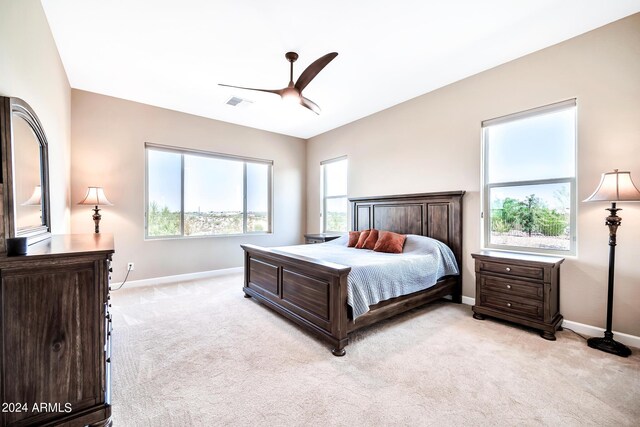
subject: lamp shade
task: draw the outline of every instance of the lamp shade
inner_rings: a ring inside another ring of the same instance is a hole
[[[606,201],[614,202],[621,201],[640,201],[640,191],[634,184],[628,171],[619,171],[616,169],[612,172],[603,173],[599,185],[593,194],[583,201],[585,202]]]
[[[88,187],[87,192],[83,200],[77,204],[84,205],[91,205],[95,206],[104,205],[113,205],[106,197],[104,191],[102,187]]]
[[[41,187],[40,185],[35,186],[35,187],[33,192],[29,199],[23,203],[21,204],[24,206],[32,206],[37,205],[37,206],[41,205],[42,194]]]

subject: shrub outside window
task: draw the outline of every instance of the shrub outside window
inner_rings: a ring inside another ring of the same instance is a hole
[[[240,157],[157,145],[147,143],[145,147],[146,155],[146,198],[145,233],[147,239],[160,238],[267,233],[271,232],[271,189],[272,161]]]
[[[490,248],[560,254],[575,254],[576,240],[575,224],[576,212],[576,100],[567,101],[483,122],[483,198],[484,246]]]

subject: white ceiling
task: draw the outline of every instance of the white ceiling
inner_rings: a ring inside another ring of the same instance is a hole
[[[314,1],[290,0],[41,0],[72,87],[238,124],[304,138],[309,138],[464,78],[640,11],[640,0],[394,0],[336,0]],[[339,54],[302,93],[323,108],[319,116],[300,106],[287,106],[277,95],[220,87],[218,83],[270,89],[284,88],[288,82],[289,65],[283,55],[289,50],[301,55],[294,67],[294,81],[313,60],[334,50]],[[232,95],[254,101],[245,107],[232,107],[223,103]]]

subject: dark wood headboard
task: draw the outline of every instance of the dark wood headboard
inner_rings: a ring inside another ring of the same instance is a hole
[[[462,199],[464,191],[445,192],[350,198],[353,219],[352,230],[362,230],[372,228],[404,234],[413,234],[427,236],[442,241],[450,247],[455,256],[461,270],[462,267]]]

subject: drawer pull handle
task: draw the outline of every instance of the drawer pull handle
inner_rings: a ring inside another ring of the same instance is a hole
[[[506,287],[507,289],[511,289],[511,285],[509,284],[507,284]]]
[[[511,269],[510,267],[506,267],[505,269],[508,273],[509,271],[510,273]]]
[[[507,303],[507,307],[511,307],[511,303]]]

